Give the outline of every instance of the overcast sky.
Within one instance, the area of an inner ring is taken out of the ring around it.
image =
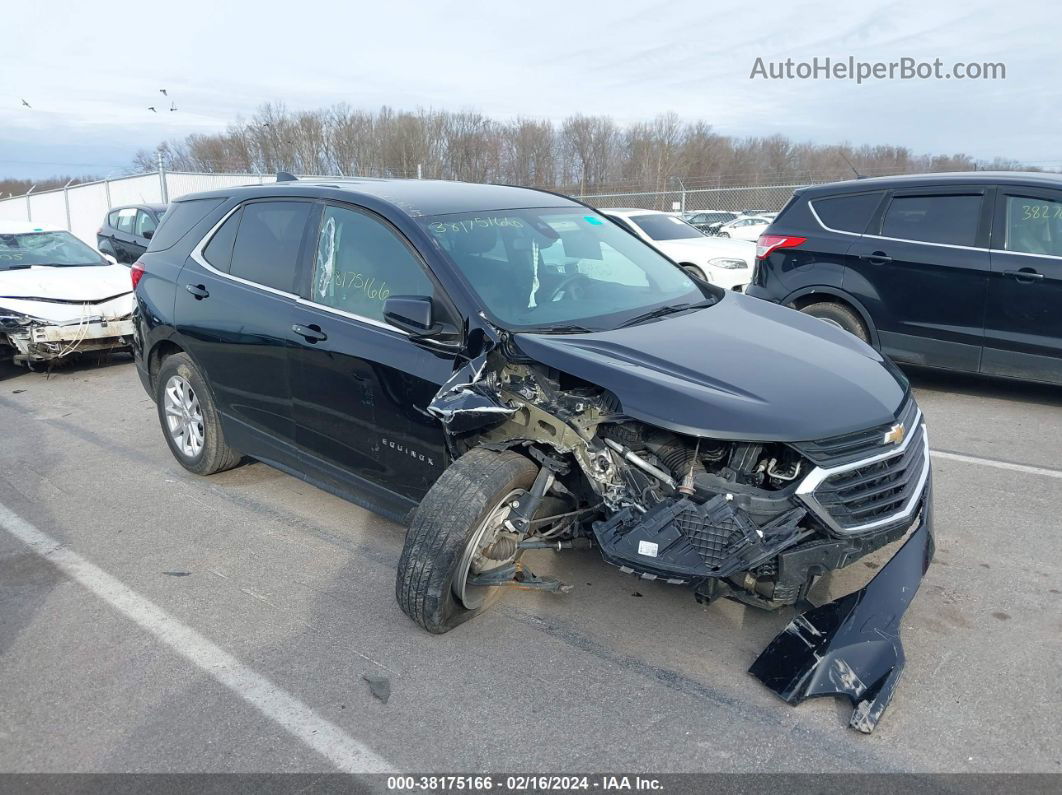
[[[120,174],[138,148],[151,148],[163,139],[222,129],[267,101],[280,101],[294,111],[342,102],[358,107],[473,109],[502,118],[524,115],[560,119],[572,113],[609,114],[621,121],[641,120],[672,109],[685,119],[705,119],[721,133],[743,136],[781,133],[798,140],[904,145],[920,153],[964,153],[984,159],[1000,156],[1061,169],[1062,60],[1057,55],[1057,16],[1051,4],[1002,3],[997,0],[820,2],[816,1],[581,3],[570,0],[425,2],[291,2],[287,0],[121,3],[9,0],[3,12],[5,36],[0,52],[0,176],[42,177],[58,173]],[[1006,63],[1005,81],[897,80],[863,83],[829,80],[751,80],[754,61],[809,60],[816,56],[870,61],[923,60]]]

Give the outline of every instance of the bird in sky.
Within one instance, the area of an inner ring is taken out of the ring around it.
[[[24,98],[22,99],[21,100],[21,104],[26,107],[32,109],[32,107]]]
[[[171,101],[171,107],[168,109],[172,112],[177,110],[177,108],[174,102]]]
[[[160,93],[161,93],[165,96],[168,96],[167,90],[165,89],[159,89]]]
[[[147,109],[154,113],[157,113],[157,111],[155,107],[153,106],[149,106]]]

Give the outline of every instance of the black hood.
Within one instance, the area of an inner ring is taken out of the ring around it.
[[[624,413],[644,422],[685,434],[733,440],[796,442],[817,440],[886,423],[894,417],[907,390],[886,367],[880,355],[850,334],[802,313],[736,293],[727,293],[718,305],[621,329],[593,333],[557,335],[524,333],[514,335],[519,349],[536,361],[611,391],[619,399]]]

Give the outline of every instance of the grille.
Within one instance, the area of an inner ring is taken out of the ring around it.
[[[893,529],[909,521],[928,473],[929,463],[924,427],[917,409],[905,424],[910,430],[904,444],[893,453],[881,453],[881,441],[879,436],[876,453],[862,464],[858,461],[830,469],[821,467],[812,472],[799,491],[811,508],[835,530],[848,533],[857,533],[873,530],[877,532]]]
[[[896,419],[882,425],[817,441],[795,443],[793,447],[818,466],[829,468],[856,461],[881,453],[884,434],[897,422],[902,422],[908,430],[913,429],[919,412],[915,401],[908,397],[897,414]]]

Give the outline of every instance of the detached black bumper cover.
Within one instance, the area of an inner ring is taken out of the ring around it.
[[[794,705],[810,697],[831,695],[849,698],[855,707],[848,726],[865,733],[872,732],[889,703],[905,663],[905,657],[899,634],[901,619],[914,596],[934,554],[931,484],[926,491],[919,525],[899,550],[864,588],[834,601],[807,611],[796,618],[770,643],[748,671],[787,702]]]

